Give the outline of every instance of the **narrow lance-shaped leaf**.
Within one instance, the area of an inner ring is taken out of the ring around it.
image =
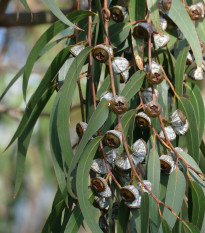
[[[98,233],[102,233],[101,229],[100,228],[94,219],[93,216],[94,207],[90,204],[89,199],[89,192],[88,188],[89,184],[88,181],[88,177],[91,165],[95,154],[99,146],[100,141],[103,137],[98,137],[94,139],[86,146],[86,147],[83,154],[78,166],[77,173],[77,181],[76,179],[77,187],[77,193],[80,207],[85,220],[92,232]]]
[[[201,48],[198,37],[196,31],[196,30],[189,15],[188,14],[181,1],[176,0],[172,0],[172,3],[171,8],[168,12],[168,15],[179,28],[182,32],[184,36],[187,40],[190,45],[194,55],[197,65],[200,66],[202,65],[202,55]]]
[[[140,209],[141,213],[141,230],[142,228],[144,233],[148,232],[149,228],[149,220],[150,210],[149,201],[149,197],[148,193],[144,192],[142,195],[141,200],[141,205]]]
[[[37,58],[42,50],[49,41],[53,38],[60,32],[66,29],[68,26],[61,22],[62,21],[57,21],[45,31],[36,43],[32,49],[29,55],[26,63],[25,68],[23,79],[23,95],[25,100],[26,98],[26,92],[29,79],[32,69]],[[74,23],[79,21],[88,16],[93,14],[92,12],[88,11],[77,11],[79,12],[74,12],[69,14],[67,17],[68,19]]]
[[[171,233],[171,230],[166,220],[162,218],[161,220],[162,224],[163,233]]]
[[[68,19],[59,8],[55,2],[54,0],[44,0],[44,1],[54,15],[61,21],[65,24],[76,29],[81,30],[83,29],[81,29],[74,24],[69,20]]]
[[[183,228],[185,233],[200,233],[199,229],[191,223],[186,221],[184,222],[183,223]]]
[[[186,182],[183,174],[180,170],[176,169],[171,174],[169,178],[166,195],[165,204],[167,205],[178,215],[181,208],[185,192],[186,184]],[[167,222],[172,229],[177,219],[173,214],[172,214],[170,210],[169,211],[166,207],[164,208],[163,217]]]
[[[120,203],[118,214],[117,230],[117,233],[123,233],[127,231],[127,227],[129,222],[129,218],[130,210],[124,203],[122,200]]]
[[[183,95],[183,83],[185,68],[187,58],[188,50],[189,52],[189,47],[190,46],[186,47],[182,50],[181,51],[176,61],[175,72],[175,90],[178,95],[181,96]]]

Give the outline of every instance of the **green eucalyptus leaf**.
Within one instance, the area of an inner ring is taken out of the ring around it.
[[[143,232],[146,233],[148,232],[149,228],[149,222],[150,210],[149,201],[149,197],[148,193],[144,192],[142,195],[141,200],[141,205],[140,209],[141,213],[141,229],[143,229]]]
[[[120,205],[118,212],[118,216],[117,229],[117,233],[122,233],[127,232],[127,228],[129,219],[130,210],[124,203],[124,201],[122,201],[121,200]]]
[[[77,185],[77,192],[79,204],[81,210],[84,218],[91,231],[97,233],[102,233],[102,232],[98,225],[93,217],[94,207],[90,204],[89,199],[89,192],[88,187],[89,183],[88,182],[88,177],[91,165],[96,152],[99,146],[100,140],[102,140],[102,137],[98,137],[94,139],[86,146],[78,166],[77,173],[77,177],[76,181]]]
[[[202,18],[196,22],[196,30],[199,37],[201,41],[205,44],[205,22],[204,17],[200,17]]]
[[[163,233],[171,233],[171,231],[170,227],[167,222],[164,218],[161,219],[162,225]]]
[[[185,233],[200,233],[199,229],[191,223],[186,221],[184,222],[183,223],[183,228]]]

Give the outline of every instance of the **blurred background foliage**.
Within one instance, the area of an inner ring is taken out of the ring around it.
[[[0,149],[1,153],[0,160],[0,233],[33,233],[40,232],[49,214],[57,186],[56,180],[52,164],[48,139],[49,125],[49,116],[52,103],[56,95],[53,95],[36,125],[32,137],[27,156],[23,185],[16,199],[13,199],[13,193],[15,176],[17,143],[11,146],[7,151],[3,152],[16,129],[18,125],[25,107],[26,107],[22,97],[22,78],[20,78],[12,87],[0,103]],[[34,17],[34,21],[31,23],[31,15],[25,11],[19,0],[0,0],[0,93],[2,93],[7,85],[24,64],[30,51],[41,34],[49,27],[49,23],[38,25],[38,21],[41,21],[40,17]],[[61,42],[43,56],[36,64],[34,68],[29,82],[28,95],[30,96],[36,88],[52,60],[59,51],[65,46],[65,42]],[[74,98],[70,122],[73,127],[71,130],[73,144],[77,139],[77,135],[75,132],[75,125],[80,119],[79,98]],[[48,22],[56,19],[48,11],[42,0],[27,0],[28,3],[33,13],[40,12],[43,14],[49,13]],[[75,0],[56,0],[57,5],[66,12],[75,11],[76,4]],[[66,31],[59,35],[55,39],[60,38],[68,34]],[[9,2],[5,12],[2,12],[5,2]],[[86,2],[82,0],[81,7],[86,8]],[[22,17],[27,17],[28,21],[22,20]],[[23,26],[17,26],[22,23],[26,24]],[[36,26],[30,24],[36,22]],[[74,96],[78,97],[78,91]]]

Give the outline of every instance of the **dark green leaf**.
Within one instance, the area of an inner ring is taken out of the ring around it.
[[[186,182],[183,173],[179,170],[177,169],[172,172],[169,178],[166,195],[165,204],[167,205],[178,215],[181,208],[185,192],[186,184]],[[164,208],[163,217],[167,222],[172,229],[176,221],[176,217],[172,214],[170,210],[169,211],[166,207]]]
[[[197,229],[198,228],[191,223],[186,221],[187,222],[183,222],[183,228],[185,233],[199,233],[201,232]]]
[[[200,66],[202,65],[202,55],[201,48],[198,37],[196,31],[196,30],[189,15],[188,14],[181,1],[176,0],[172,0],[172,4],[171,8],[168,12],[168,15],[174,22],[179,28],[182,32],[185,38],[186,38],[192,49],[197,65]]]
[[[166,220],[162,218],[161,220],[162,224],[163,233],[171,233],[171,230]]]
[[[130,210],[125,204],[124,206],[124,201],[121,201],[118,213],[118,218],[117,229],[117,233],[123,233],[127,232],[127,228],[129,219]]]
[[[148,232],[149,228],[149,217],[150,213],[149,202],[149,197],[148,193],[144,192],[142,195],[141,200],[141,208],[140,206],[141,214],[141,229],[143,229],[143,232],[146,233]]]
[[[182,50],[181,51],[178,57],[177,57],[175,69],[175,90],[178,95],[181,96],[183,95],[183,83],[185,68],[186,61],[187,59],[187,55],[189,50],[189,46],[187,47],[186,47]]]
[[[87,224],[91,230],[93,232],[98,233],[102,233],[102,232],[98,225],[93,217],[93,215],[94,207],[90,204],[89,199],[89,194],[88,185],[89,185],[88,181],[88,177],[91,165],[95,154],[98,148],[100,141],[103,137],[98,137],[94,139],[86,146],[78,166],[77,173],[77,181],[76,179],[77,187],[77,192],[80,208]]]
[[[101,98],[100,97],[103,93],[104,92],[108,90],[110,86],[110,76],[108,75],[103,82],[98,91],[96,95],[97,98]]]
[[[188,152],[194,158],[197,163],[199,162],[199,143],[198,126],[197,121],[193,106],[192,106],[191,102],[186,99],[183,97],[182,97],[178,99],[179,103],[179,109],[183,111],[185,114],[189,123],[189,127],[188,131],[186,135],[187,144]]]
[[[200,145],[200,149],[204,157],[205,157],[205,144],[203,140],[202,140]]]

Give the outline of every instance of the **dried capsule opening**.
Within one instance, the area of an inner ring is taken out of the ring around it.
[[[134,193],[130,190],[126,188],[122,188],[120,191],[120,194],[123,200],[129,202],[131,202],[135,200],[136,199]]]
[[[152,80],[157,82],[158,81],[161,79],[161,74],[159,73],[154,73],[152,77]]]
[[[159,107],[158,106],[153,104],[154,105],[150,106],[150,109],[152,113],[158,113],[159,111]]]
[[[125,104],[120,101],[116,103],[115,106],[118,111],[123,111]]]
[[[97,178],[93,178],[91,181],[91,185],[92,189],[93,189],[97,192],[101,192],[105,190],[105,188],[106,188],[104,183],[101,179]]]
[[[106,46],[100,46],[102,47],[94,48],[93,55],[95,59],[99,62],[103,63],[107,61],[109,57],[109,54],[107,50],[106,52],[106,48],[102,48]]]
[[[124,20],[124,16],[121,10],[117,8],[115,8],[112,12],[112,17],[114,21],[118,22],[122,22]]]
[[[199,17],[200,15],[199,11],[196,9],[195,9],[191,11],[192,15],[195,17]]]
[[[161,168],[161,170],[167,171],[167,172],[171,170],[171,165],[165,161],[164,160],[160,160]]]
[[[107,146],[111,147],[112,148],[116,148],[120,146],[121,142],[119,138],[117,138],[119,137],[111,133],[109,133],[105,135],[105,139],[104,140]]]
[[[76,131],[77,135],[81,138],[83,136],[84,132],[84,131],[81,125],[78,123],[76,126]]]
[[[139,25],[134,28],[134,32],[135,36],[146,39],[149,37],[149,32],[143,27]]]
[[[149,126],[149,123],[145,118],[137,116],[136,119],[136,124],[141,128],[145,128]]]

